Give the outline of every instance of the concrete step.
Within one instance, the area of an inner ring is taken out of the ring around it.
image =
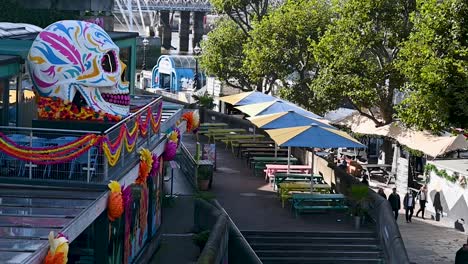
[[[246,237],[262,236],[265,237],[267,236],[278,237],[282,236],[287,237],[295,237],[299,236],[304,237],[370,237],[375,238],[375,232],[371,231],[329,231],[307,232],[281,232],[259,231],[250,231],[241,231],[245,238]]]
[[[250,244],[255,243],[281,243],[285,244],[292,243],[307,243],[311,245],[316,244],[362,244],[375,245],[379,244],[378,238],[362,237],[349,237],[345,238],[341,237],[301,237],[303,236],[290,237],[278,236],[280,237],[270,236],[265,237],[261,236],[257,236],[253,237],[247,236],[246,239]]]
[[[265,257],[260,260],[265,264],[381,264],[384,262],[379,258],[371,258],[367,257],[361,258],[360,257],[356,258],[345,257],[341,258],[329,257],[297,257],[293,258],[287,257]]]
[[[258,243],[250,243],[251,247],[255,250],[309,250],[313,248],[315,250],[329,250],[352,251],[380,251],[380,246],[377,244],[348,244],[340,243],[334,244],[318,243],[312,245],[308,243],[288,243],[280,242],[282,243],[266,242],[262,242]]]
[[[359,251],[355,250],[353,251],[349,250],[345,251],[337,250],[318,250],[310,246],[311,250],[257,250],[255,251],[259,258],[270,257],[294,258],[299,257],[305,258],[316,257],[322,257],[345,258],[372,258],[378,259],[382,257],[381,252],[377,250],[369,251]]]

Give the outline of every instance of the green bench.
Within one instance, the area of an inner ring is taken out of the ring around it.
[[[295,212],[296,217],[303,212],[316,212],[339,211],[346,211],[349,207],[345,203],[345,196],[341,194],[321,194],[299,193],[293,193],[292,196],[292,206]]]

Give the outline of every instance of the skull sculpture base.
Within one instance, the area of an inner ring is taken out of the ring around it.
[[[96,112],[91,108],[87,106],[83,106],[79,107],[71,102],[66,102],[60,98],[56,97],[40,97],[38,101],[38,116],[40,119],[55,120],[91,120],[109,122],[117,122],[121,120],[120,116],[111,115],[111,114],[100,111]]]

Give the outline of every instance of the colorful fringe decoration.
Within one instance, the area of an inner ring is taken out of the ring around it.
[[[68,260],[68,252],[69,250],[68,239],[60,233],[59,233],[56,238],[53,231],[51,231],[48,238],[49,240],[49,245],[50,247],[47,255],[44,261],[44,264],[66,264]]]
[[[122,189],[120,185],[117,181],[111,181],[108,185],[110,192],[108,199],[108,205],[107,212],[109,220],[112,222],[119,218],[120,218],[124,211],[124,204],[122,194]]]
[[[43,147],[35,147],[21,146],[10,139],[4,134],[0,132],[0,150],[9,156],[23,161],[41,165],[48,165],[65,163],[77,158],[87,152],[90,148],[101,145],[102,150],[107,159],[110,166],[115,166],[120,157],[124,144],[128,153],[134,150],[138,136],[146,137],[149,128],[155,133],[159,132],[162,116],[162,102],[159,106],[156,118],[149,107],[143,122],[141,115],[137,117],[137,121],[130,130],[126,124],[121,126],[117,137],[112,143],[108,136],[104,135],[87,134],[67,144],[59,146]]]
[[[46,165],[64,163],[68,162],[82,155],[92,147],[98,145],[101,141],[101,136],[93,134],[84,135],[76,140],[65,145],[49,147],[33,147],[21,146],[17,144],[2,133],[0,131],[0,149],[9,156],[28,162],[31,162],[35,164]]]

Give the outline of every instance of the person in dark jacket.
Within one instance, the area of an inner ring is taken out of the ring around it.
[[[443,208],[441,202],[441,196],[439,191],[437,191],[434,197],[433,204],[434,207],[436,212],[436,221],[440,221],[440,216],[443,215]]]
[[[455,260],[455,264],[467,264],[468,262],[468,240],[467,238],[467,243],[465,244],[457,251]]]
[[[410,188],[404,198],[403,203],[405,209],[406,223],[413,222],[411,221],[414,210],[415,204],[415,196]]]
[[[388,200],[390,203],[392,210],[393,211],[395,216],[395,220],[397,220],[398,216],[398,211],[400,210],[401,206],[401,202],[400,197],[396,192],[396,188],[394,188],[393,187],[392,192],[389,196]]]

